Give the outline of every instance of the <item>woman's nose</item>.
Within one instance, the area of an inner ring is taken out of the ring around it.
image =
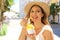
[[[36,11],[32,14],[36,15],[38,13]]]

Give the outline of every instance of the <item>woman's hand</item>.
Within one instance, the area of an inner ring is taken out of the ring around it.
[[[27,37],[31,38],[32,40],[36,40],[35,35],[36,37],[36,33],[30,34],[27,33]]]
[[[28,21],[27,18],[25,18],[19,23],[23,26],[25,26],[26,25]]]

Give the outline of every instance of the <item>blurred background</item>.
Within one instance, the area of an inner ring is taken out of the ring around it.
[[[60,0],[0,0],[0,40],[18,40],[18,38],[20,34],[22,28],[20,24],[20,21],[25,17],[24,10],[24,6],[28,3],[32,1],[37,1],[44,2],[48,4],[50,8],[50,12],[49,21],[53,30],[54,34],[56,34],[59,38],[60,36]]]

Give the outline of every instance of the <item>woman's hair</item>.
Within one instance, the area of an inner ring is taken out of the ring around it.
[[[48,19],[48,17],[44,11],[43,8],[38,5],[34,5],[30,8],[29,12],[28,12],[26,17],[29,18],[30,16],[31,9],[35,6],[37,6],[41,9],[43,16],[41,19],[41,22],[46,25],[47,24],[49,24]],[[34,23],[33,22],[30,18],[30,23]]]

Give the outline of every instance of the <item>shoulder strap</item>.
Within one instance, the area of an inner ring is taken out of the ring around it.
[[[52,32],[53,32],[51,26],[49,25],[45,25],[41,31],[40,34],[41,34],[45,31],[43,30],[48,30]]]

